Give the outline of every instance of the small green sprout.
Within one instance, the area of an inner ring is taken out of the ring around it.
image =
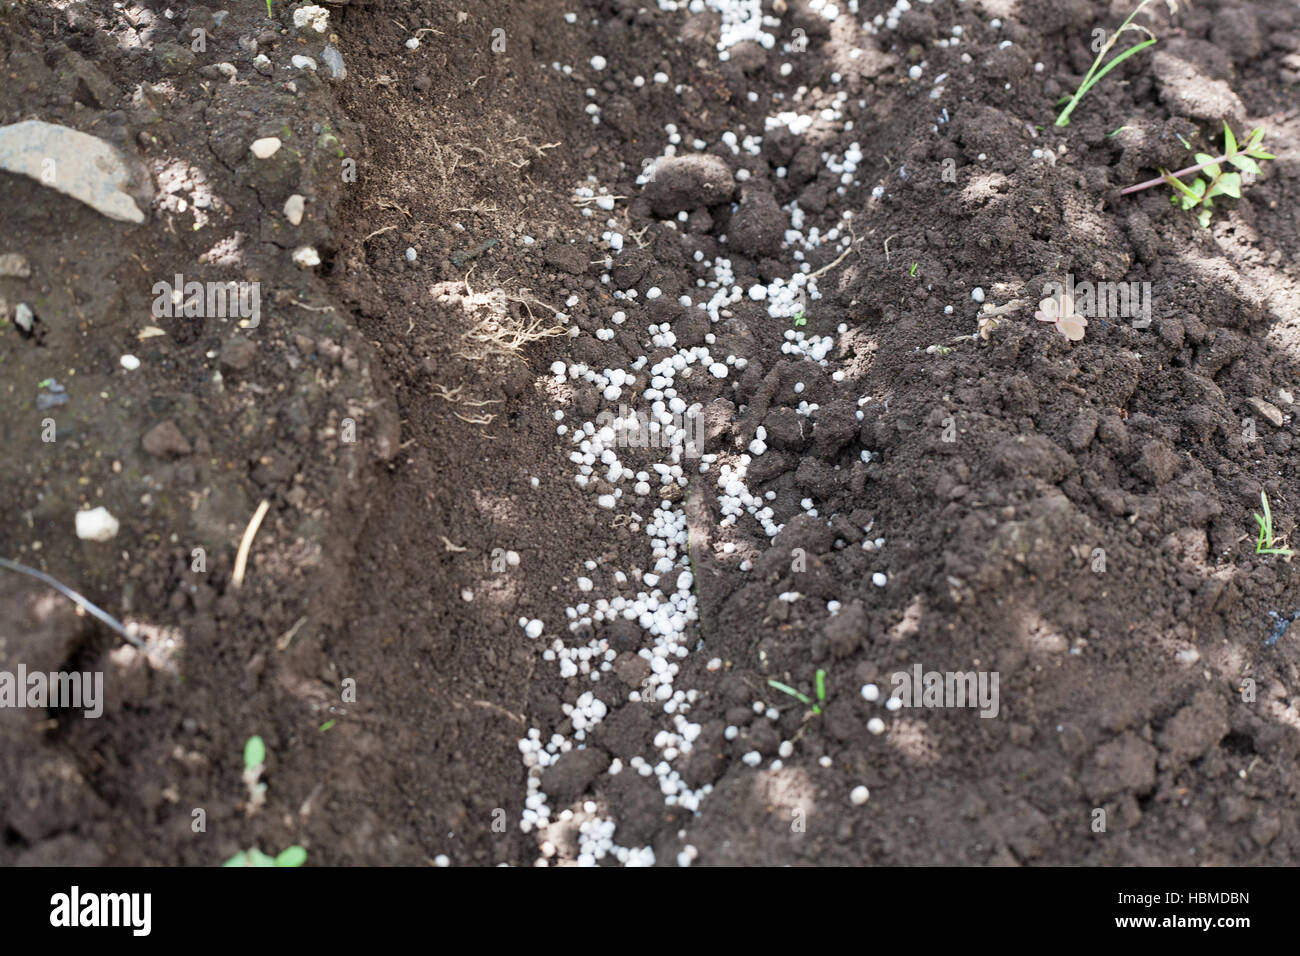
[[[1277,157],[1262,148],[1263,127],[1252,130],[1245,144],[1241,146],[1229,126],[1224,123],[1224,151],[1217,157],[1204,153],[1195,153],[1196,165],[1171,173],[1162,169],[1160,177],[1121,190],[1121,195],[1133,193],[1165,183],[1175,191],[1170,201],[1186,210],[1196,209],[1198,222],[1203,228],[1208,228],[1212,216],[1213,198],[1222,195],[1241,199],[1241,172],[1259,174],[1260,169],[1255,160],[1269,160]],[[1196,177],[1189,186],[1180,177],[1203,171],[1208,178]],[[1220,164],[1227,162],[1238,171],[1225,171]]]
[[[336,725],[336,720],[332,719],[323,723],[319,728],[320,732],[326,732]]]
[[[793,315],[793,325],[796,327],[800,327],[806,325],[807,321],[804,310],[801,309]]]
[[[1080,101],[1087,92],[1110,72],[1130,57],[1155,44],[1158,40],[1146,27],[1133,23],[1134,18],[1153,0],[1142,0],[1139,4],[1115,32],[1107,39],[1074,95],[1068,99],[1067,104],[1054,122],[1057,127],[1069,126],[1070,116]],[[1143,34],[1148,38],[1127,49],[1102,66],[1103,61],[1124,33],[1131,31]]]
[[[47,389],[56,381],[52,378],[47,378],[40,381],[37,385],[38,389]]]
[[[918,263],[914,262],[911,267],[909,271],[909,275],[915,277],[917,272],[918,267]]]
[[[272,8],[272,4],[271,0],[266,0],[266,4],[268,13],[268,17],[273,17]]]
[[[1257,513],[1253,516],[1259,528],[1259,533],[1257,541],[1256,554],[1280,555],[1289,559],[1293,554],[1292,549],[1275,546],[1286,543],[1281,539],[1275,539],[1273,531],[1273,522],[1270,507],[1266,493],[1261,490],[1261,499],[1263,515]]]
[[[307,859],[307,851],[299,845],[292,845],[273,858],[255,848],[239,852],[223,863],[222,867],[301,867]]]
[[[249,799],[246,809],[247,814],[251,816],[265,804],[267,787],[260,779],[265,768],[266,748],[262,737],[254,735],[246,741],[243,755],[244,767],[242,779],[248,791]]]
[[[822,706],[826,701],[826,694],[825,679],[826,673],[824,669],[818,669],[815,676],[815,692],[817,696],[817,703],[813,702],[812,698],[792,687],[774,679],[768,679],[768,685],[798,700],[806,706],[811,706],[813,714],[818,715],[822,713]]]
[[[264,740],[255,734],[246,741],[243,754],[244,768],[242,778],[249,792],[249,801],[246,807],[246,813],[251,816],[264,804],[267,785],[259,780],[265,768],[267,752]],[[300,867],[306,862],[307,852],[302,846],[292,845],[273,858],[255,848],[239,852],[223,863],[222,867]]]

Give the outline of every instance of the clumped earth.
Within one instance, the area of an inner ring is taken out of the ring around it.
[[[144,224],[115,221],[33,179],[0,173],[0,389],[4,390],[2,556],[45,571],[125,622],[138,648],[33,579],[0,568],[0,669],[104,671],[106,712],[0,710],[0,864],[216,864],[245,848],[306,847],[309,864],[1279,864],[1300,854],[1300,644],[1283,625],[1300,610],[1295,564],[1255,550],[1261,491],[1284,539],[1298,516],[1295,397],[1300,384],[1300,9],[1285,0],[1157,5],[1145,21],[1161,41],[1105,78],[1058,129],[1054,107],[1091,65],[1093,29],[1114,29],[1132,7],[1075,0],[660,2],[388,3],[182,5],[87,2],[0,5],[0,126],[37,118],[97,136],[127,158]],[[1121,198],[1119,190],[1217,148],[1225,120],[1239,133],[1263,125],[1274,159],[1202,228],[1159,189]],[[1076,343],[1033,316],[1048,287],[1074,281],[1150,284],[1151,324],[1095,315]],[[997,672],[997,716],[969,708],[887,708],[893,673]],[[175,277],[260,284],[260,319],[157,315],[154,286]],[[659,411],[703,443],[614,441],[612,416]],[[241,782],[244,741],[267,741],[264,805]],[[78,540],[75,513],[102,506],[120,523],[111,541]],[[261,502],[268,506],[238,582],[236,552]],[[815,709],[768,685],[774,679],[813,698],[821,670],[826,697]]]

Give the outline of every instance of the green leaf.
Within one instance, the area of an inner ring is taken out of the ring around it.
[[[276,861],[268,855],[255,848],[248,851],[248,857],[253,867],[272,867],[276,865]]]
[[[294,845],[287,848],[278,855],[275,860],[275,865],[279,867],[299,867],[303,865],[307,858],[307,851],[302,847],[298,845]]]
[[[1167,171],[1161,170],[1163,180],[1185,198],[1189,198],[1194,202],[1198,200],[1197,194],[1187,187],[1187,185]]]
[[[1276,159],[1275,155],[1258,148],[1245,151],[1251,156],[1263,160],[1269,160]]]
[[[1224,127],[1224,134],[1225,152],[1230,158],[1237,153],[1238,145],[1235,136],[1225,120]]]
[[[1258,165],[1248,156],[1244,154],[1240,154],[1231,158],[1229,162],[1241,171],[1258,175],[1260,172]]]
[[[247,770],[263,764],[265,760],[266,750],[265,745],[261,737],[256,735],[249,738],[246,744],[244,752],[244,763]]]
[[[1192,184],[1191,189],[1194,195],[1199,198],[1204,197],[1207,189],[1207,185],[1205,181],[1198,177]]]
[[[1155,38],[1150,38],[1126,50],[1114,58],[1082,85],[1077,95],[1081,97],[1111,71],[1135,54],[1153,45],[1157,42]]]
[[[1261,145],[1264,132],[1263,127],[1257,127],[1251,131],[1246,148],[1251,149],[1256,148]]]
[[[1198,213],[1198,223],[1204,228],[1208,228],[1211,220],[1211,212],[1207,207]]]
[[[247,865],[247,853],[240,851],[222,864],[222,867],[243,867]]]
[[[1221,173],[1220,167],[1214,161],[1215,157],[1205,153],[1196,153],[1194,157],[1198,164],[1206,164],[1203,169],[1213,177],[1218,177]]]
[[[799,700],[806,705],[813,703],[808,696],[789,686],[781,682],[769,678],[768,685]]]
[[[1234,198],[1241,198],[1241,178],[1240,173],[1226,173],[1220,177],[1216,184],[1218,191],[1226,194]]]

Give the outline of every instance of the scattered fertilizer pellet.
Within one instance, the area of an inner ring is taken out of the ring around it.
[[[859,785],[852,790],[850,794],[850,800],[854,806],[859,806],[864,805],[868,801],[870,794],[866,786]]]

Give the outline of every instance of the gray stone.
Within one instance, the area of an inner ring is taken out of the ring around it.
[[[69,128],[36,120],[29,120],[0,128],[0,169],[26,176],[85,203],[111,219],[142,224],[146,217],[123,187],[130,183],[131,177],[121,153],[101,139]]]
[[[0,277],[27,278],[31,276],[31,268],[26,256],[19,253],[7,253],[0,255]]]
[[[321,53],[321,58],[327,67],[330,79],[343,80],[347,78],[347,71],[341,53],[331,45],[326,45]]]

